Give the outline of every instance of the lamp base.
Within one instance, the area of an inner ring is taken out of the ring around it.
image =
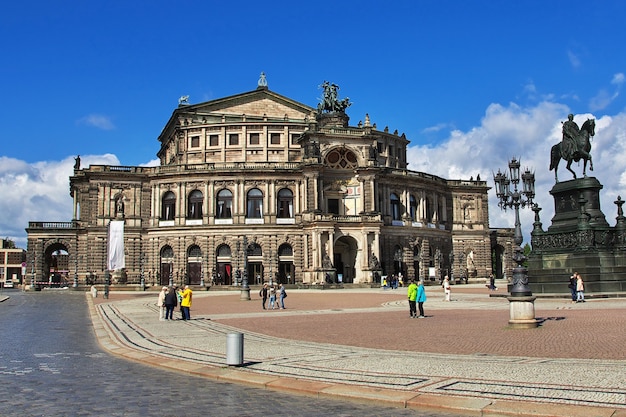
[[[250,288],[248,287],[246,288],[242,288],[241,291],[240,296],[240,300],[246,301],[251,300],[250,293]]]
[[[539,326],[539,322],[535,317],[534,301],[537,298],[533,296],[509,296],[508,298],[510,305],[510,313],[509,326],[512,328],[535,328]]]

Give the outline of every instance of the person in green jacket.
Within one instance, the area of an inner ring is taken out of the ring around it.
[[[410,318],[415,318],[417,317],[416,306],[417,290],[418,288],[414,280],[411,280],[407,290],[407,294],[409,303],[410,313]]]

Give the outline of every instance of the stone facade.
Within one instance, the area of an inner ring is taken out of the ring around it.
[[[401,273],[406,277],[418,277],[436,281],[446,274],[473,279],[486,278],[492,271],[491,259],[493,239],[488,220],[487,183],[480,180],[450,180],[408,169],[406,152],[409,141],[404,134],[377,129],[366,114],[365,121],[351,127],[346,112],[323,112],[280,95],[261,85],[256,90],[192,106],[184,102],[176,108],[159,136],[159,167],[76,165],[69,187],[74,201],[73,221],[60,223],[30,222],[28,229],[28,256],[38,280],[49,273],[51,252],[66,250],[82,285],[102,281],[106,263],[107,226],[111,220],[124,220],[125,270],[113,272],[114,283],[156,285],[187,283],[194,285],[234,285],[245,271],[251,284],[273,281],[310,285],[326,283],[371,284],[387,274]]]

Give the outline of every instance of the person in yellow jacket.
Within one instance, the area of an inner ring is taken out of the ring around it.
[[[410,313],[410,318],[414,318],[417,317],[416,305],[417,291],[418,287],[412,279],[407,289],[407,294],[409,303]]]
[[[187,284],[186,284],[182,293],[182,299],[181,304],[183,320],[190,320],[190,309],[192,302],[192,291]]]

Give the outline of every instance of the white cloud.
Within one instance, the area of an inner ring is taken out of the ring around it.
[[[0,206],[0,236],[12,238],[19,247],[26,248],[26,234],[24,229],[28,226],[28,221],[71,221],[73,214],[73,205],[69,190],[69,177],[73,174],[74,158],[70,156],[60,161],[45,161],[29,164],[23,161],[6,157],[0,157]],[[86,167],[91,164],[114,165],[119,165],[119,160],[114,154],[90,155],[81,156],[81,166]]]
[[[115,129],[115,127],[111,120],[108,116],[97,114],[90,114],[78,120],[77,123],[80,124],[98,128],[104,130],[111,130]]]
[[[602,110],[609,106],[619,95],[621,88],[622,84],[624,83],[625,77],[623,73],[615,73],[610,83],[615,86],[615,91],[611,93],[605,89],[600,90],[590,101],[590,104],[589,104],[591,111],[597,111]]]
[[[449,127],[449,125],[445,123],[439,123],[439,124],[425,128],[422,131],[422,133],[428,134],[429,133],[438,132],[443,130]]]
[[[154,159],[144,163],[143,163],[138,166],[145,167],[152,167],[159,166],[160,164],[160,160],[158,159]]]
[[[567,52],[568,58],[572,67],[577,68],[581,65],[581,61],[578,55],[573,52],[571,50]]]

